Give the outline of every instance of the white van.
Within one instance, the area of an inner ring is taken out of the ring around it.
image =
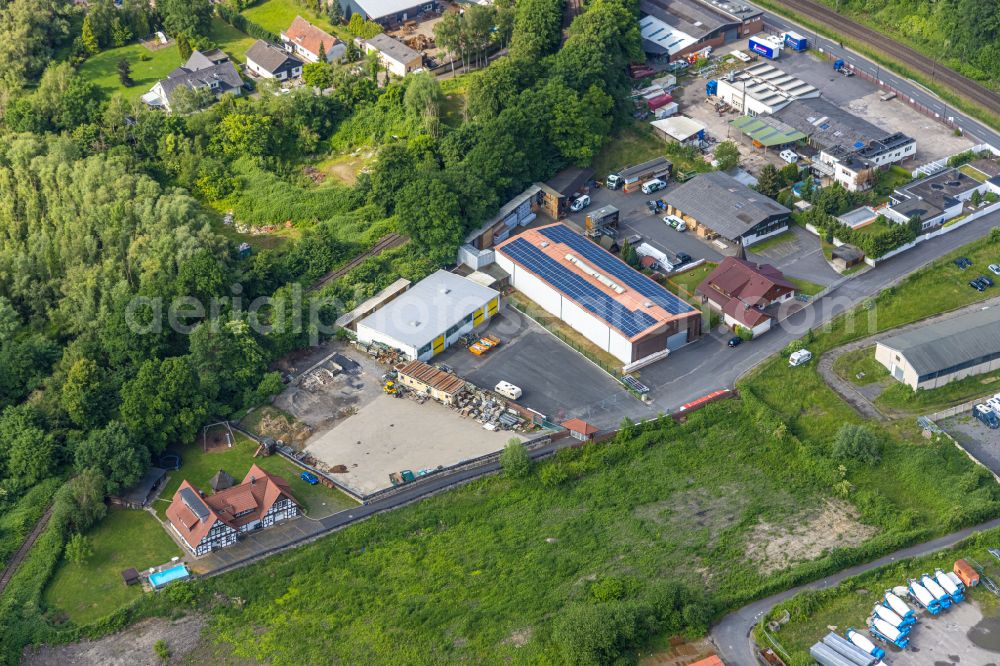
[[[495,388],[495,392],[512,400],[516,400],[521,397],[522,391],[520,388],[506,381],[500,381]]]
[[[789,362],[790,366],[797,366],[802,365],[811,360],[812,354],[808,350],[802,349],[792,353],[789,358]]]
[[[731,55],[745,63],[748,63],[752,61],[752,58],[746,53],[740,50],[736,50],[731,53]]]
[[[641,190],[644,194],[651,194],[659,190],[663,189],[667,186],[666,182],[657,178],[647,181],[642,185]]]

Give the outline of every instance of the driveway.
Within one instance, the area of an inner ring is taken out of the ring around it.
[[[491,323],[488,330],[503,339],[501,346],[482,356],[476,356],[459,346],[453,347],[433,360],[451,366],[455,373],[482,388],[491,388],[501,381],[509,381],[523,390],[523,396],[518,403],[544,414],[551,421],[557,423],[570,418],[581,418],[603,429],[616,428],[626,410],[638,409],[643,415],[650,409],[627,392],[619,382],[536,323],[509,305]]]
[[[826,286],[837,280],[840,276],[827,262],[822,250],[819,238],[794,223],[789,229],[790,235],[787,240],[758,251],[752,245],[747,250],[749,260],[761,263],[770,263],[787,275]]]

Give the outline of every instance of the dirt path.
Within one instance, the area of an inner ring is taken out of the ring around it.
[[[828,351],[820,357],[817,368],[826,383],[846,401],[865,417],[878,420],[903,417],[910,415],[894,412],[886,414],[881,411],[849,381],[842,378],[834,371],[833,366],[837,359],[845,353],[872,346],[879,340],[884,339],[888,336],[902,333],[983,309],[983,308],[1000,306],[1000,297],[996,297],[968,305],[958,309],[943,313],[851,342]]]
[[[0,575],[0,595],[2,593],[19,566],[46,526],[51,516],[54,506],[50,506],[40,518],[31,532],[11,559],[6,567]]]
[[[157,641],[164,640],[170,651],[170,663],[178,663],[189,653],[199,646],[202,628],[206,625],[206,618],[201,615],[191,615],[175,620],[153,618],[143,621],[124,631],[96,640],[87,640],[71,644],[25,648],[21,666],[65,666],[69,664],[76,666],[161,666],[165,663],[154,653],[153,646]]]

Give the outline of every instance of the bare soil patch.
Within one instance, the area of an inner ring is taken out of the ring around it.
[[[819,511],[804,511],[790,517],[779,525],[762,520],[751,530],[747,544],[747,557],[757,563],[762,573],[769,574],[782,570],[798,562],[814,560],[833,548],[857,546],[877,534],[877,528],[859,522],[854,508],[845,502],[834,500],[827,500]]]
[[[26,666],[64,666],[69,663],[78,666],[160,666],[164,664],[153,651],[153,645],[160,640],[166,641],[171,653],[170,663],[180,663],[199,646],[202,630],[206,623],[205,615],[189,615],[176,620],[153,618],[143,621],[124,631],[95,640],[87,640],[69,644],[25,649],[22,664]]]
[[[639,666],[687,666],[699,660],[716,654],[716,649],[708,637],[689,641],[679,637],[670,638],[668,647],[647,655],[640,655]]]
[[[262,436],[279,440],[300,450],[314,431],[311,427],[297,420],[288,414],[272,406],[263,406],[253,410],[241,421],[241,425]]]

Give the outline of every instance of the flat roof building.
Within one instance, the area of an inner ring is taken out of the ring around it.
[[[760,148],[776,148],[796,143],[806,138],[805,134],[773,117],[763,116],[742,116],[730,122],[730,126],[739,130],[752,141],[753,145]]]
[[[650,122],[656,134],[665,140],[683,144],[698,140],[704,136],[705,125],[698,121],[686,116],[675,116],[667,118]]]
[[[789,126],[806,134],[811,144],[820,150],[837,146],[855,150],[866,147],[872,142],[888,137],[891,133],[820,97],[794,100],[776,112],[774,117]]]
[[[360,14],[363,19],[373,21],[385,26],[400,24],[408,20],[416,19],[422,14],[429,12],[437,12],[440,7],[436,0],[339,0],[345,17],[355,14]]]
[[[501,243],[496,249],[497,263],[511,275],[511,285],[544,309],[562,320],[600,348],[627,364],[675,349],[695,340],[701,335],[701,315],[699,311],[598,245],[561,224],[557,223],[526,231]]]
[[[699,175],[666,194],[663,199],[667,206],[666,212],[681,217],[702,237],[720,236],[732,242],[738,242],[745,247],[787,229],[790,210],[773,200],[751,189],[728,174],[721,172],[707,172]]]
[[[409,359],[427,360],[452,344],[456,339],[487,321],[499,312],[501,296],[498,292],[459,275],[443,270],[438,270],[359,322],[357,326],[358,341],[365,343],[377,342],[399,350]]]
[[[455,404],[460,393],[465,390],[466,384],[465,380],[454,374],[444,371],[418,360],[413,360],[396,366],[398,383],[419,393],[427,395],[445,404]]]
[[[938,226],[961,213],[963,202],[969,199],[976,190],[984,191],[987,187],[954,167],[931,176],[915,181],[896,189],[891,196],[892,204],[885,212],[886,217],[900,223],[905,223],[917,217],[921,218],[923,230]]]
[[[718,79],[716,95],[723,102],[747,115],[774,114],[796,100],[819,97],[821,92],[815,87],[767,63],[761,63],[739,71],[733,72]]]
[[[887,368],[894,378],[916,390],[936,388],[965,377],[1000,369],[1000,308],[991,307],[971,313],[951,318],[886,338],[876,343],[875,359]]]
[[[644,52],[657,56],[667,56],[669,60],[677,59],[708,46],[717,47],[731,41],[760,32],[763,28],[763,14],[761,10],[742,3],[719,0],[643,0],[640,5],[641,14],[640,30]]]

